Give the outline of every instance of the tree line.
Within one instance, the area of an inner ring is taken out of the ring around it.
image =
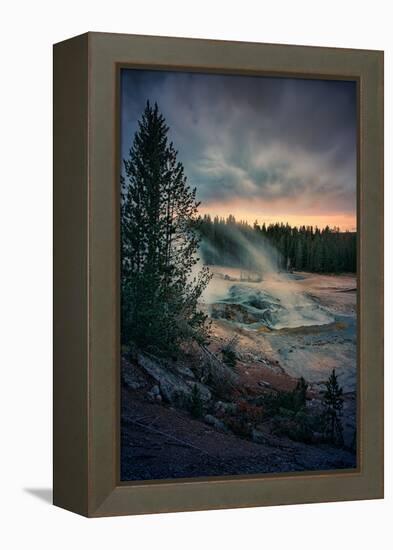
[[[356,272],[356,232],[342,232],[336,227],[331,228],[327,226],[322,229],[310,226],[293,227],[288,224],[278,223],[260,225],[257,221],[252,225],[244,221],[238,221],[231,214],[226,218],[212,217],[206,214],[200,223],[199,230],[202,240],[203,258],[206,264],[224,265],[258,270],[258,261],[254,252],[259,250],[267,253],[277,269],[286,271],[299,270],[322,273],[331,273]]]

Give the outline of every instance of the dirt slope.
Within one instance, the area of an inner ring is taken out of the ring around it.
[[[164,479],[188,477],[259,474],[264,473],[331,469],[354,468],[354,455],[344,450],[325,446],[311,446],[270,436],[264,444],[255,443],[229,434],[220,432],[202,422],[193,419],[185,413],[161,404],[147,403],[137,391],[124,390],[122,397],[122,467],[121,478],[127,480],[152,479]]]

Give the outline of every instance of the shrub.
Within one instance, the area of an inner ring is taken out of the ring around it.
[[[202,417],[203,413],[203,403],[200,390],[196,384],[194,384],[192,390],[191,395],[189,399],[189,410],[191,414],[194,418],[198,418]]]
[[[236,369],[237,359],[236,349],[238,341],[238,337],[234,336],[224,346],[221,351],[223,362],[225,365],[232,369]]]
[[[228,427],[237,435],[244,437],[250,437],[253,429],[263,418],[263,411],[262,407],[248,403],[247,401],[241,401],[237,404],[236,413],[227,420]]]
[[[275,416],[278,414],[285,414],[292,416],[297,413],[298,413],[306,408],[306,397],[308,385],[302,376],[296,386],[292,391],[277,391],[274,393],[265,394],[259,397],[258,402],[265,407],[265,416],[270,417]]]
[[[296,388],[292,391],[293,407],[294,410],[299,411],[306,407],[306,398],[307,394],[308,384],[302,376],[297,383]]]
[[[213,355],[206,359],[203,365],[203,374],[202,378],[203,382],[210,386],[210,387],[219,399],[228,400],[232,395],[236,386],[236,374],[222,362]]]
[[[252,428],[250,424],[242,417],[232,417],[227,420],[226,424],[233,433],[241,437],[247,437],[247,438],[251,436]]]
[[[237,414],[243,417],[248,422],[255,424],[261,421],[263,417],[263,408],[259,406],[249,403],[245,401],[239,401],[237,408]]]

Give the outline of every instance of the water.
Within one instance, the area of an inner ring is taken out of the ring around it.
[[[221,330],[227,330],[227,338],[236,333],[243,334],[241,345],[258,354],[263,353],[270,359],[279,363],[286,373],[295,378],[302,376],[310,383],[318,384],[327,380],[333,368],[336,369],[340,384],[346,393],[356,391],[357,376],[356,357],[356,293],[352,291],[356,286],[355,276],[335,276],[312,274],[267,273],[261,282],[242,281],[240,269],[217,266],[209,266],[214,275],[205,292],[203,297],[212,317],[218,319],[226,319],[229,323],[221,326]]]
[[[245,271],[241,272],[240,269],[212,266],[211,270],[214,276],[204,294],[203,299],[210,307],[211,315],[216,318],[221,317],[234,322],[250,330],[258,330],[262,327],[273,329],[293,328],[326,325],[332,323],[335,319],[332,314],[304,293],[295,276],[288,274],[268,272],[261,281],[252,282],[256,279],[255,274],[250,273],[250,280],[246,280]]]

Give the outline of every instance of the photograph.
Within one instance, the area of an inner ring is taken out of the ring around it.
[[[358,80],[293,76],[147,69],[121,66],[118,77],[118,196],[120,215],[120,482],[235,476],[255,476],[351,470],[358,468],[357,267]]]

